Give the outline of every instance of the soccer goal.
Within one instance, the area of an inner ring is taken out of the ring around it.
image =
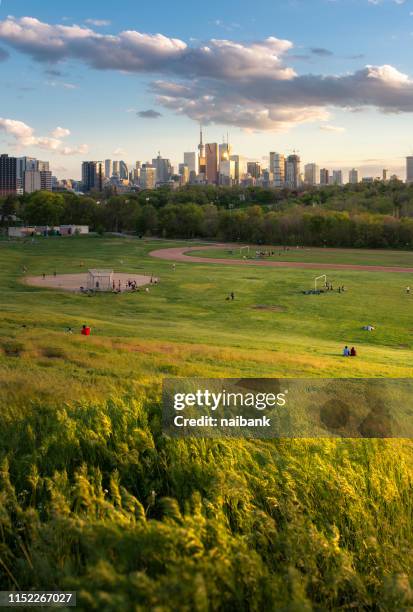
[[[244,247],[240,247],[240,255],[241,255],[245,254],[245,250],[246,252],[248,257],[250,254],[250,247],[248,246],[242,246]]]
[[[323,278],[324,282],[323,287],[326,287],[327,283],[327,275],[324,274],[324,275],[319,276],[314,279],[314,283],[315,291],[317,291],[319,280],[320,282]]]

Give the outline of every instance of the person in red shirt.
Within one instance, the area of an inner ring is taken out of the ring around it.
[[[81,334],[86,336],[90,336],[91,330],[91,328],[89,326],[83,325],[81,330]]]
[[[355,347],[352,347],[350,352],[350,356],[357,356],[357,353]]]

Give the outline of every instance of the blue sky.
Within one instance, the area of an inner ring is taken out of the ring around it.
[[[220,141],[228,131],[235,152],[252,159],[264,159],[270,150],[288,153],[299,149],[303,161],[333,168],[358,166],[365,175],[377,175],[384,166],[403,176],[403,158],[413,150],[410,128],[413,109],[413,1],[323,0],[265,0],[226,2],[211,0],[206,3],[175,2],[139,3],[125,0],[121,3],[2,0],[0,7],[0,65],[2,88],[0,103],[0,150],[49,159],[57,176],[79,177],[82,159],[124,159],[129,163],[153,158],[159,150],[176,164],[182,160],[183,151],[196,150],[199,120],[203,120],[206,141]],[[150,110],[157,118],[143,118],[137,113]],[[125,36],[124,31],[136,31],[141,35]]]

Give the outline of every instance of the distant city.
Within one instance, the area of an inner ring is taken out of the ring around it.
[[[145,162],[136,161],[131,168],[124,160],[83,161],[81,165],[81,180],[69,179],[56,179],[49,167],[49,162],[30,157],[15,157],[4,154],[0,154],[0,196],[21,195],[38,191],[71,191],[78,193],[110,190],[115,193],[125,193],[133,191],[153,189],[164,186],[175,188],[187,185],[239,186],[243,187],[260,186],[265,188],[299,190],[311,187],[365,183],[384,182],[401,179],[396,175],[390,175],[387,169],[383,168],[381,176],[360,176],[358,168],[352,168],[345,177],[342,170],[322,168],[315,162],[302,165],[300,156],[296,153],[288,155],[278,152],[269,152],[269,163],[265,164],[258,161],[250,161],[245,157],[233,153],[230,142],[214,143],[204,143],[203,133],[201,128],[197,150],[184,152],[182,162],[175,169],[169,160],[158,153],[157,157]],[[406,183],[413,183],[413,156],[407,156],[406,161]]]

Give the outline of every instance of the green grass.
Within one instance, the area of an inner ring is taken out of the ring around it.
[[[185,243],[92,237],[38,240],[35,244],[0,241],[0,587],[77,589],[80,610],[351,610],[412,610],[413,482],[413,447],[409,441],[296,440],[260,441],[168,440],[160,428],[160,383],[164,376],[411,377],[413,362],[413,297],[405,294],[410,275],[369,272],[331,272],[331,278],[349,289],[345,292],[305,297],[300,291],[310,287],[318,269],[306,270],[177,263],[175,271],[171,263],[148,256],[153,249]],[[24,267],[31,274],[75,272],[94,267],[109,267],[118,271],[154,274],[161,282],[148,293],[86,296],[26,286],[22,281]],[[393,253],[365,254],[385,265],[411,265],[406,262],[390,263]],[[357,345],[358,359],[341,358],[343,344]],[[83,322],[92,326],[91,338],[79,334]],[[355,252],[336,252],[335,259],[357,257]],[[366,322],[377,326],[373,334],[360,330]],[[320,261],[331,260],[331,251],[319,251]],[[235,302],[225,301],[230,290],[235,292]],[[67,325],[75,329],[73,336],[65,333]]]
[[[361,249],[340,249],[309,247],[300,248],[288,247],[286,251],[283,247],[271,246],[250,246],[250,250],[249,259],[255,259],[255,252],[259,250],[270,252],[274,251],[274,255],[264,257],[264,261],[281,261],[315,263],[327,263],[361,265],[373,265],[401,267],[413,267],[413,253],[409,251],[375,250]],[[211,258],[240,259],[247,255],[247,250],[240,252],[240,248],[213,248],[192,252],[191,255],[201,256]]]

